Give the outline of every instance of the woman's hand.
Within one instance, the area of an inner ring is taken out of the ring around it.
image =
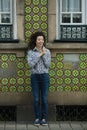
[[[45,49],[43,50],[42,50],[41,54],[38,56],[41,57],[46,54],[47,50]]]

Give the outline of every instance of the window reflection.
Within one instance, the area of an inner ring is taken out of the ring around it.
[[[10,10],[10,0],[0,0],[0,11],[3,12],[9,12]]]
[[[82,19],[81,14],[73,14],[73,23],[81,23],[82,21]]]
[[[81,10],[81,0],[62,0],[62,12],[80,12]]]
[[[70,23],[70,14],[63,14],[62,17],[62,23]]]
[[[10,15],[8,14],[3,14],[1,17],[1,22],[4,23],[10,23]]]

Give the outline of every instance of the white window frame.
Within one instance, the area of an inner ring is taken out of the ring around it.
[[[60,39],[60,25],[87,25],[87,0],[82,0],[82,23],[61,23],[61,19],[60,16],[61,18],[60,12],[61,14],[60,10],[61,12],[60,6],[61,8],[61,0],[56,0],[56,39]]]
[[[10,18],[10,23],[2,23],[0,22],[0,25],[13,25],[13,40],[17,39],[17,22],[16,9],[16,0],[10,0],[10,16],[11,20]],[[1,14],[0,16],[0,20],[1,22]],[[5,13],[5,12],[4,11],[4,13]]]
[[[13,2],[14,7],[13,8],[14,12],[13,15],[14,13],[13,17],[14,15],[13,20],[13,38],[16,39],[17,39],[17,21],[16,10],[17,12],[16,4],[16,0],[12,0]]]
[[[0,16],[0,24],[4,25],[8,25],[12,24],[12,0],[10,0],[10,12],[0,12],[0,14],[5,14],[10,14],[10,23],[2,23],[1,20],[1,15]]]

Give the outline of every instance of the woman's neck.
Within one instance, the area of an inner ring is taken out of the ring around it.
[[[38,47],[36,46],[37,49],[41,51],[42,51],[43,47]]]

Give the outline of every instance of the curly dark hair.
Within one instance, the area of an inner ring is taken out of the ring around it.
[[[35,48],[36,44],[36,40],[38,36],[43,36],[44,40],[44,45],[45,47],[45,43],[46,39],[45,36],[43,32],[38,31],[38,32],[33,33],[30,37],[29,41],[28,48],[29,49],[33,50]]]

